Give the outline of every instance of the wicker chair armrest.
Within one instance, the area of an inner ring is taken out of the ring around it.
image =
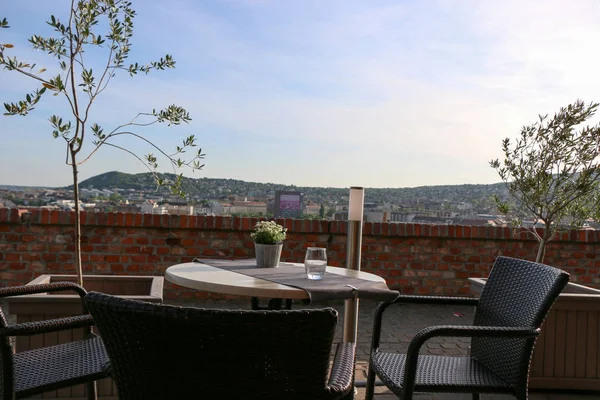
[[[432,326],[421,329],[414,337],[409,345],[409,351],[411,346],[420,346],[432,337],[480,337],[513,338],[525,338],[538,336],[540,332],[539,328],[535,329],[527,327],[510,327],[488,326],[474,326],[470,325],[466,326],[454,325],[440,325],[438,326]]]
[[[94,319],[89,315],[79,315],[75,316],[59,318],[33,322],[28,322],[11,325],[0,330],[0,337],[17,336],[25,336],[58,331],[69,329],[86,327],[90,327],[94,325]]]
[[[372,341],[371,350],[372,351],[379,347],[381,329],[383,314],[390,305],[406,303],[429,304],[463,305],[477,306],[479,298],[441,296],[428,296],[406,295],[400,295],[392,301],[384,302],[379,303],[374,316]]]
[[[396,299],[390,302],[390,304],[403,303],[434,304],[461,305],[467,305],[476,306],[478,303],[478,298],[466,297],[438,296],[430,296],[408,295],[399,295]]]
[[[108,360],[102,364],[102,370],[106,376],[113,378],[114,378],[114,370],[111,362],[109,361],[111,360]]]
[[[337,398],[345,395],[349,393],[353,386],[356,351],[356,347],[354,343],[347,343],[338,343],[334,360],[327,387],[330,393]]]
[[[535,337],[540,334],[541,330],[527,327],[509,327],[487,326],[469,326],[447,325],[439,325],[425,328],[419,331],[410,342],[407,353],[406,358],[404,374],[404,381],[406,384],[408,392],[412,393],[415,381],[419,350],[426,341],[434,337],[485,337],[508,338],[526,338]]]
[[[445,325],[432,326],[421,329],[413,338],[409,344],[407,354],[407,363],[410,356],[414,353],[415,358],[424,343],[428,340],[434,337],[484,337],[507,338],[522,338],[535,337],[540,334],[541,330],[539,328],[535,329],[526,327],[509,327],[487,326],[475,326]]]
[[[0,288],[0,297],[7,297],[50,292],[69,291],[67,290],[75,291],[82,298],[88,293],[80,286],[72,282],[55,282],[57,283],[42,284],[38,284],[19,286]]]

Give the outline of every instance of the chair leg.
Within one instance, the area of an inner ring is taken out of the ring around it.
[[[98,400],[98,398],[97,381],[91,381],[93,382],[89,382],[86,384],[87,398],[89,400]]]
[[[372,400],[374,395],[374,390],[376,375],[375,377],[375,372],[371,364],[371,362],[369,362],[367,378],[366,387],[365,400]]]

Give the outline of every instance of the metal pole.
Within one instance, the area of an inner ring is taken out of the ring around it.
[[[364,197],[364,188],[360,187],[351,187],[349,195],[348,217],[347,230],[347,241],[346,268],[351,270],[360,271],[361,267],[362,225],[363,221]],[[345,301],[345,311],[343,333],[343,341],[350,342],[356,343],[357,339],[359,301],[357,297],[358,291],[354,290],[354,298]]]
[[[347,252],[346,258],[347,262],[347,269],[350,269],[360,271],[361,267],[362,224],[362,221],[348,221]],[[356,344],[358,324],[358,314],[359,300],[356,296],[357,293],[355,291],[355,297],[345,301],[345,311],[343,331],[343,338],[344,342],[352,342]]]

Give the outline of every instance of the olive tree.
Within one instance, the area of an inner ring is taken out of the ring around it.
[[[568,228],[581,227],[585,220],[598,215],[598,179],[600,175],[599,151],[600,141],[600,125],[583,127],[583,123],[594,115],[598,107],[597,103],[586,104],[579,100],[561,109],[551,118],[541,114],[536,122],[521,129],[520,136],[513,144],[509,138],[503,139],[502,148],[505,157],[502,162],[497,159],[490,161],[490,166],[495,169],[508,188],[508,192],[514,201],[512,205],[495,195],[494,199],[499,211],[508,216],[516,226],[523,226],[523,218],[532,218],[533,222],[525,228],[540,242],[535,262],[542,262],[547,244],[563,229]],[[544,224],[544,229],[536,230],[537,223]]]
[[[66,164],[71,167],[75,213],[75,234],[74,238],[78,281],[82,285],[80,208],[78,182],[79,167],[88,161],[101,147],[110,146],[128,153],[142,162],[153,175],[158,187],[165,187],[177,194],[182,194],[181,186],[183,177],[180,168],[189,167],[192,171],[203,168],[199,160],[203,158],[201,150],[195,150],[189,154],[183,155],[197,145],[194,135],[187,136],[172,152],[164,150],[135,130],[156,124],[177,125],[190,122],[191,118],[185,109],[174,104],[162,109],[139,113],[130,121],[109,129],[93,118],[94,102],[107,87],[117,72],[124,71],[132,77],[140,73],[147,74],[152,71],[174,68],[175,60],[168,54],[156,61],[140,63],[127,61],[132,46],[135,12],[130,2],[121,0],[72,0],[64,19],[51,15],[47,24],[53,28],[54,36],[33,35],[28,40],[34,49],[42,51],[57,60],[49,69],[56,72],[50,77],[46,69],[7,54],[8,50],[15,51],[13,44],[0,44],[0,64],[7,70],[25,76],[39,86],[18,101],[4,104],[6,111],[4,115],[28,115],[45,94],[54,93],[54,101],[62,100],[67,108],[67,115],[50,115],[49,120],[53,138],[64,141],[66,148]],[[134,137],[157,153],[142,155],[119,144],[118,139],[126,136]],[[173,181],[166,179],[158,171],[158,158],[164,158],[171,166],[176,177]],[[103,54],[104,59],[91,65],[98,53]],[[0,22],[0,27],[8,28],[8,21],[4,17]]]

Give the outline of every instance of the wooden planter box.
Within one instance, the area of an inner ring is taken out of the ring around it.
[[[73,292],[63,292],[61,293],[25,295],[8,299],[9,313],[15,318],[17,323],[36,321],[81,314],[82,310],[79,296]],[[161,303],[162,299],[164,278],[155,276],[84,275],[84,286],[87,291],[96,291],[148,302]],[[82,339],[84,332],[80,329],[57,332],[25,337],[18,337],[16,341],[16,352]],[[84,384],[47,393],[37,398],[70,399],[77,399],[86,400]],[[111,379],[102,379],[98,384],[100,400],[118,400],[116,388]],[[64,281],[76,282],[76,275],[42,275],[27,284],[50,283]]]
[[[555,302],[542,327],[542,333],[537,339],[531,364],[530,377],[530,388],[547,389],[585,390],[600,391],[600,290],[572,283],[568,284]],[[485,279],[475,278],[469,278],[473,291],[479,293],[485,284]]]

